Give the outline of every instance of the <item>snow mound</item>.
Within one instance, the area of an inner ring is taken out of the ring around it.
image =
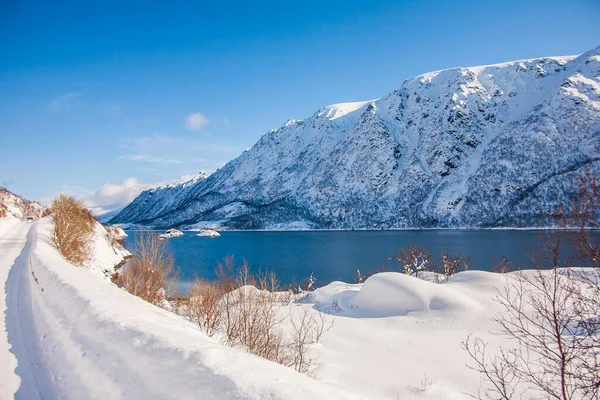
[[[131,253],[122,246],[118,241],[125,237],[120,234],[127,236],[123,230],[118,227],[118,231],[107,229],[99,223],[96,223],[92,240],[93,253],[91,259],[87,264],[86,268],[94,273],[105,277],[108,279],[124,261],[124,259],[131,257]]]
[[[418,312],[441,311],[448,313],[480,310],[481,306],[461,285],[444,283],[438,284],[396,272],[377,273],[369,278],[361,285],[357,284],[352,285],[341,282],[333,282],[309,294],[305,301],[318,304],[320,309],[338,312],[344,315],[359,318],[375,318],[397,316]],[[472,276],[465,279],[467,281],[476,281],[478,277]],[[488,273],[481,276],[487,278]]]
[[[436,284],[412,277],[402,273],[388,272],[374,275],[366,280],[362,287],[353,300],[353,305],[357,308],[360,315],[366,317],[383,317],[405,315],[412,312],[421,312],[438,310],[443,311],[450,311],[461,309],[478,308],[477,304],[463,294],[445,285]]]

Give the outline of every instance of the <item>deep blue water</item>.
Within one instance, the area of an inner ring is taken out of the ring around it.
[[[532,267],[528,254],[537,249],[540,240],[538,231],[488,230],[413,230],[408,231],[321,231],[299,232],[221,232],[221,238],[195,237],[196,232],[185,232],[183,237],[169,239],[169,243],[183,280],[191,280],[195,276],[213,280],[216,264],[228,255],[234,255],[237,261],[247,260],[253,270],[274,270],[282,283],[287,284],[294,279],[299,282],[313,273],[319,285],[336,280],[351,282],[358,268],[364,273],[383,267],[394,272],[400,265],[387,257],[395,255],[400,247],[407,247],[413,244],[425,248],[438,258],[447,247],[451,254],[469,255],[473,261],[471,269],[490,270],[495,261],[506,255],[514,265],[521,267]],[[134,242],[135,232],[129,232],[125,247],[132,249]]]

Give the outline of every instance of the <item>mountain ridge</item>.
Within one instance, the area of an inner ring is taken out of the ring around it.
[[[600,138],[600,51],[599,47],[579,56],[545,57],[470,68],[460,67],[423,74],[407,80],[395,91],[378,99],[365,102],[341,103],[323,107],[305,120],[291,120],[262,136],[254,146],[206,179],[188,186],[186,191],[155,196],[152,208],[147,205],[149,195],[144,192],[112,219],[110,223],[132,223],[161,228],[173,226],[198,228],[207,226],[243,229],[266,229],[296,227],[319,229],[502,227],[548,226],[547,211],[563,203],[576,191],[573,176],[587,166],[595,176],[599,176]]]

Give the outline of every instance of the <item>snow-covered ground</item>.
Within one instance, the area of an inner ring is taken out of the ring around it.
[[[364,397],[309,378],[285,367],[219,344],[205,335],[193,324],[171,313],[153,306],[111,284],[101,275],[67,264],[50,243],[51,221],[47,218],[31,225],[8,217],[0,220],[0,274],[5,295],[0,305],[3,315],[0,337],[0,398],[38,399],[43,398],[166,399],[223,399],[236,398],[259,399],[358,399]],[[108,251],[95,252],[93,264],[107,255]],[[102,245],[99,238],[95,245]]]
[[[400,273],[382,273],[372,276],[362,284],[332,283],[304,296],[302,302],[282,303],[280,311],[285,315],[302,315],[304,311],[315,316],[324,316],[332,326],[309,351],[315,367],[308,376],[234,348],[225,347],[199,330],[196,325],[173,313],[156,307],[123,291],[108,281],[105,273],[119,257],[110,247],[110,240],[98,229],[93,259],[87,268],[78,268],[66,263],[50,243],[51,219],[44,218],[31,225],[11,217],[0,219],[0,283],[3,287],[0,308],[5,318],[0,321],[0,398],[75,398],[274,399],[465,399],[486,387],[479,375],[465,366],[471,361],[460,345],[471,332],[489,343],[489,350],[510,344],[492,332],[498,329],[491,318],[502,310],[492,298],[512,275],[477,271],[461,272],[440,284],[432,283],[431,274],[420,280]],[[282,328],[287,333],[291,328],[288,321]]]

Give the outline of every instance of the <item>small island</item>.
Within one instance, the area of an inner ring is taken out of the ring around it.
[[[183,233],[177,229],[170,229],[165,232],[165,233],[158,235],[158,237],[164,239],[178,237],[183,236]]]
[[[196,236],[203,237],[217,237],[221,236],[217,231],[210,229],[203,229],[201,232],[196,235]]]

